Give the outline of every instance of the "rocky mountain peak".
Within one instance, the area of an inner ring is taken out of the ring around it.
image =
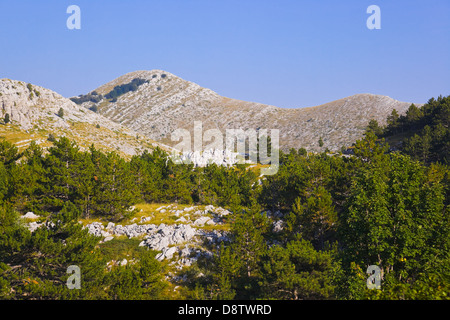
[[[294,109],[281,108],[265,104],[243,101],[220,96],[212,90],[204,88],[192,82],[184,80],[168,72],[161,70],[137,71],[126,74],[94,90],[103,96],[101,101],[88,101],[81,104],[87,108],[96,108],[100,114],[135,131],[167,144],[174,145],[170,138],[172,133],[177,129],[193,130],[194,121],[201,121],[205,130],[216,127],[225,133],[226,129],[279,129],[281,149],[286,149],[303,147],[311,151],[319,151],[326,148],[337,151],[343,146],[348,146],[361,137],[369,121],[374,118],[381,124],[385,123],[387,116],[395,109],[401,114],[405,112],[411,103],[398,101],[389,97],[367,93],[358,94],[317,106]],[[137,79],[141,79],[144,83],[113,98],[106,96],[120,86],[127,86]],[[323,149],[318,143],[321,137],[324,143]]]

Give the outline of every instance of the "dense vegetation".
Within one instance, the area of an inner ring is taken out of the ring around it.
[[[229,168],[213,165],[197,169],[190,165],[175,165],[160,148],[125,161],[114,152],[103,153],[93,147],[82,152],[73,141],[60,137],[46,153],[34,142],[22,153],[10,143],[0,141],[0,297],[6,299],[153,299],[170,298],[164,278],[164,265],[154,258],[155,253],[144,248],[134,251],[138,263],[124,267],[105,268],[108,253],[98,247],[98,238],[89,235],[77,221],[82,218],[95,218],[106,221],[119,221],[132,214],[127,208],[138,202],[156,203],[167,202],[210,204],[226,207],[232,211],[230,238],[214,250],[212,259],[204,259],[184,271],[187,280],[183,298],[196,299],[448,299],[450,290],[450,232],[448,148],[449,98],[440,97],[419,108],[412,105],[405,117],[390,116],[384,129],[372,120],[364,137],[355,143],[352,156],[321,154],[308,154],[302,149],[280,154],[280,169],[276,175],[264,177],[260,182],[257,174],[242,164]],[[79,265],[84,271],[82,290],[70,290],[65,286],[67,265]],[[40,228],[32,233],[22,224],[19,214],[32,211],[47,218],[47,228]],[[382,271],[382,290],[369,290],[366,286],[368,265],[378,265]],[[279,211],[284,227],[275,233],[267,210],[274,213]],[[406,132],[399,150],[393,151],[385,141]]]
[[[77,104],[82,104],[86,102],[91,102],[95,104],[98,103],[105,98],[110,100],[110,102],[116,102],[118,97],[128,92],[137,90],[139,86],[145,83],[147,83],[150,81],[142,79],[136,78],[129,83],[124,84],[116,86],[110,92],[103,96],[103,95],[99,94],[95,91],[85,95],[80,95],[76,97],[71,98],[70,100]],[[96,108],[95,110],[91,110],[96,112]]]
[[[137,90],[139,86],[145,83],[147,83],[150,81],[142,79],[136,78],[129,83],[117,86],[115,86],[113,90],[106,94],[105,97],[107,99],[115,99],[120,96],[128,92]]]
[[[77,104],[81,104],[87,102],[91,102],[96,103],[100,102],[103,98],[103,96],[98,94],[96,91],[93,92],[86,95],[80,95],[77,97],[70,98],[70,100]]]
[[[370,128],[376,134],[389,140],[395,141],[400,140],[399,148],[406,154],[410,155],[414,159],[427,163],[438,162],[448,164],[450,163],[450,130],[449,126],[450,120],[450,97],[443,97],[441,96],[436,99],[431,98],[426,104],[419,108],[412,104],[405,115],[399,116],[395,109],[388,118],[388,125],[384,128],[380,128],[376,122],[372,122]]]

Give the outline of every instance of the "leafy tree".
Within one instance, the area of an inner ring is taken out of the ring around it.
[[[348,209],[343,213],[341,235],[345,245],[343,255],[348,267],[352,261],[363,270],[370,265],[378,265],[383,271],[383,279],[391,279],[385,283],[390,289],[396,283],[413,285],[416,281],[422,281],[436,272],[448,268],[449,226],[449,213],[444,204],[443,187],[439,179],[427,177],[427,170],[419,164],[402,155],[391,154],[388,160],[388,165],[361,171],[358,175],[352,188],[352,192],[348,202]]]

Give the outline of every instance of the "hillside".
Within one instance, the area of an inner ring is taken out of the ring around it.
[[[26,147],[33,139],[45,147],[52,144],[48,139],[50,135],[54,137],[65,136],[76,141],[82,149],[88,147],[93,144],[98,148],[108,151],[114,150],[124,155],[132,155],[147,149],[152,149],[159,144],[145,137],[90,110],[82,108],[66,98],[48,89],[19,81],[4,79],[0,79],[0,124],[0,136],[20,147]],[[9,115],[10,123],[3,124],[6,113]],[[58,115],[60,109],[63,109],[63,116]]]
[[[126,74],[92,91],[104,97],[99,101],[88,101],[79,104],[87,108],[96,107],[99,113],[110,119],[157,141],[171,144],[170,135],[177,127],[193,131],[194,121],[203,121],[203,130],[218,128],[224,133],[226,129],[245,129],[280,129],[280,144],[283,150],[303,147],[311,151],[318,151],[326,149],[338,150],[343,146],[348,146],[361,137],[370,119],[374,119],[385,125],[387,116],[395,109],[403,115],[411,103],[398,101],[386,96],[367,94],[359,94],[314,107],[289,109],[223,97],[209,89],[203,88],[195,83],[184,80],[170,73],[160,70],[138,71]],[[117,87],[129,85],[134,79],[142,79],[143,83],[131,90],[109,99],[104,98]],[[321,137],[324,143],[323,148],[319,147],[318,142]]]

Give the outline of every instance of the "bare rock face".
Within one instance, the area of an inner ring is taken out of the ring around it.
[[[26,144],[36,139],[38,143],[45,141],[47,137],[42,136],[42,132],[51,133],[56,137],[65,136],[77,141],[81,145],[90,146],[93,142],[98,147],[109,150],[119,151],[128,155],[135,155],[138,149],[150,149],[158,144],[142,135],[140,141],[136,140],[137,133],[92,111],[77,105],[70,100],[48,89],[19,81],[7,79],[0,79],[0,118],[3,119],[9,113],[10,124],[24,131],[24,134],[30,133],[30,139],[24,142]]]
[[[224,136],[227,129],[280,129],[280,147],[284,149],[304,147],[311,151],[319,151],[327,148],[333,151],[352,144],[361,137],[369,121],[373,119],[384,125],[387,117],[395,108],[399,114],[404,114],[411,103],[398,101],[386,96],[367,94],[359,94],[314,107],[293,109],[287,109],[258,103],[242,101],[223,97],[210,90],[161,70],[130,72],[96,89],[99,94],[105,95],[116,86],[129,83],[134,79],[142,79],[148,81],[139,86],[137,90],[128,92],[118,97],[116,102],[106,99],[96,104],[100,113],[110,119],[155,140],[174,146],[177,142],[171,142],[171,133],[178,129],[187,129],[193,134],[194,121],[203,121],[203,131],[214,128],[220,129]],[[317,144],[321,137],[324,143],[322,148]],[[87,102],[83,106],[90,107],[93,103]]]

